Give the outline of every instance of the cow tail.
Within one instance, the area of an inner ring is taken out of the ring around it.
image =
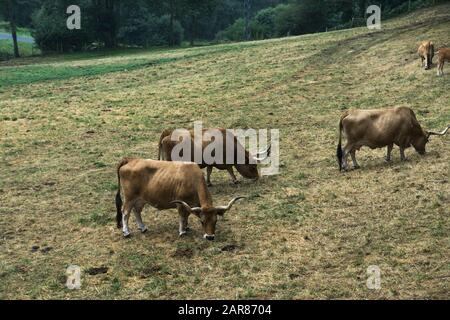
[[[160,139],[158,147],[158,155],[157,159],[160,160],[162,159],[162,142],[161,140],[163,139]]]
[[[115,199],[117,213],[116,216],[117,228],[121,229],[122,225],[122,206],[123,204],[120,193],[121,189],[120,178],[120,174],[119,172],[120,168],[128,163],[130,159],[126,158],[122,159],[117,168],[118,186],[118,188]]]
[[[342,144],[342,138],[343,126],[342,122],[344,118],[349,114],[347,113],[345,113],[341,118],[339,122],[339,139],[337,147],[336,154],[339,166],[339,169],[341,172],[342,168],[343,155]]]

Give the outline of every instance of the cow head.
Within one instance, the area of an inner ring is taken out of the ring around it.
[[[434,45],[432,42],[428,42],[425,47],[426,51],[426,61],[425,68],[426,70],[431,69],[432,65],[432,61],[434,56]]]
[[[423,134],[418,136],[411,141],[411,143],[416,151],[421,155],[424,155],[426,152],[426,144],[427,144],[429,140],[429,136],[427,134]]]
[[[235,164],[236,169],[244,178],[256,180],[259,179],[259,173],[257,165],[266,159],[270,156],[271,149],[270,145],[266,150],[258,152],[253,158],[254,159],[250,159],[251,155],[247,152],[246,151],[245,158],[245,164]]]
[[[226,211],[230,210],[233,205],[237,200],[245,198],[246,197],[239,196],[232,199],[226,206],[208,207],[200,208],[202,207],[190,207],[186,202],[179,200],[172,201],[171,203],[175,204],[179,204],[183,206],[187,210],[191,213],[196,215],[200,219],[202,226],[204,234],[203,238],[207,240],[214,240],[215,236],[215,231],[217,220],[217,216],[223,216]]]
[[[449,131],[450,127],[450,124],[447,128],[440,132],[435,132],[431,131],[425,132],[414,139],[411,142],[413,146],[418,153],[422,155],[425,154],[425,148],[427,143],[428,143],[430,136],[435,135],[439,136],[443,136]]]

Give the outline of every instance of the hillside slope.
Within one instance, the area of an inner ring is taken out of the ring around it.
[[[382,30],[371,32],[364,28],[282,39],[190,49],[143,51],[128,54],[33,58],[0,64],[0,162],[0,298],[196,298],[296,298],[448,298],[450,211],[450,136],[432,139],[423,157],[408,149],[409,161],[401,163],[396,148],[393,162],[387,165],[383,160],[384,150],[362,149],[358,156],[363,169],[340,174],[334,157],[338,134],[338,119],[343,110],[351,108],[377,108],[401,105],[412,106],[424,128],[441,129],[450,123],[450,65],[445,66],[446,76],[437,78],[435,70],[422,70],[415,50],[420,40],[431,39],[438,45],[449,44],[450,6],[446,4],[385,23]],[[192,233],[185,238],[178,238],[178,216],[174,210],[158,213],[148,206],[142,215],[150,230],[145,235],[138,234],[131,217],[133,238],[125,240],[115,226],[114,194],[117,188],[116,165],[123,156],[156,157],[159,133],[165,128],[191,126],[194,120],[204,120],[204,125],[231,128],[279,128],[281,135],[281,174],[254,182],[243,180],[240,185],[230,185],[226,173],[214,171],[212,193],[216,204],[224,203],[233,195],[247,195],[248,199],[238,204],[218,223],[216,242],[203,242],[198,221],[191,216]],[[65,289],[65,270],[71,263],[83,267],[82,289],[73,291]],[[381,290],[370,290],[366,287],[367,267],[375,264],[381,268]],[[107,273],[89,276],[89,267],[108,267]]]

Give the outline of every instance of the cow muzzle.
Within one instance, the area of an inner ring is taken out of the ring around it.
[[[204,234],[203,238],[209,241],[213,241],[215,239],[215,235],[214,234],[212,235]]]

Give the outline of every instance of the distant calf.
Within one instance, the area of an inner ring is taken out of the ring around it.
[[[450,62],[450,48],[440,48],[437,53],[438,57],[438,66],[437,75],[439,76],[444,74],[443,69],[445,61],[446,61]]]
[[[418,54],[421,59],[422,65],[425,69],[426,70],[431,69],[433,57],[434,57],[434,44],[430,41],[425,41],[420,44],[420,45],[418,49]]]
[[[179,234],[184,235],[187,230],[189,214],[195,214],[201,221],[205,239],[214,241],[217,216],[222,215],[231,208],[235,201],[244,197],[236,197],[229,202],[227,206],[213,206],[212,198],[207,188],[202,171],[195,163],[171,162],[130,158],[124,158],[119,164],[117,169],[118,179],[118,190],[116,195],[117,227],[121,228],[125,237],[129,236],[128,221],[131,212],[133,209],[139,230],[144,233],[148,228],[142,222],[141,213],[146,203],[160,210],[177,208],[179,215]],[[124,198],[123,204],[120,193],[122,189]]]
[[[424,131],[419,124],[413,111],[407,107],[397,107],[389,109],[359,110],[346,111],[342,116],[339,123],[339,141],[337,149],[337,156],[340,170],[347,170],[347,162],[348,154],[350,154],[352,159],[354,168],[359,168],[356,158],[356,151],[363,146],[367,146],[373,149],[387,146],[387,150],[386,161],[390,161],[392,149],[394,144],[400,147],[401,160],[406,160],[404,152],[406,148],[413,146],[416,151],[421,155],[425,154],[425,147],[429,140],[430,135],[445,135],[449,129],[450,126],[440,133]],[[347,142],[344,148],[341,147],[342,137],[343,132],[347,138]]]

